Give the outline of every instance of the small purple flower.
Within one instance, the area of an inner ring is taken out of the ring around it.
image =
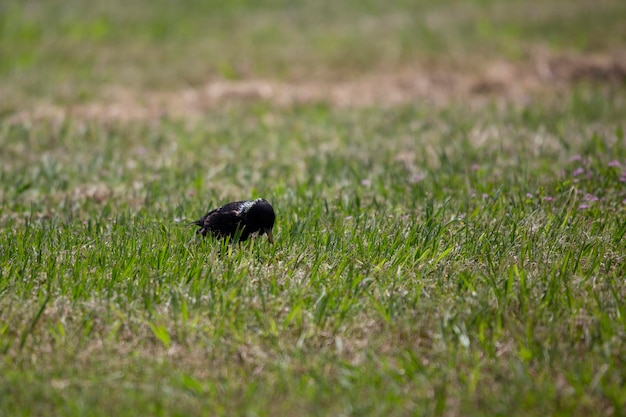
[[[553,197],[551,196],[545,196],[544,199],[544,201],[549,202],[553,201]]]
[[[570,159],[571,162],[578,161],[582,161],[582,156],[578,154],[573,156]]]
[[[621,167],[621,166],[620,162],[616,160],[611,160],[613,161],[609,161],[608,164],[609,167]]]
[[[361,185],[368,187],[371,185],[371,181],[368,179],[364,179],[361,181]]]
[[[425,178],[425,174],[421,173],[416,173],[412,175],[409,180],[410,183],[416,183],[420,182]]]
[[[572,172],[572,176],[578,176],[584,173],[585,172],[584,168],[580,167],[579,167]]]
[[[582,210],[587,209],[591,206],[589,204],[583,203],[578,206],[578,210]]]
[[[599,200],[599,198],[593,194],[587,193],[583,198],[584,201],[590,202],[594,202]]]
[[[485,199],[489,198],[489,194],[484,193],[483,192],[482,197]]]
[[[471,166],[471,170],[474,171],[475,171],[479,170],[480,166],[477,164],[472,164]]]
[[[529,193],[526,193],[526,197],[530,199],[531,198],[533,198],[533,194]]]

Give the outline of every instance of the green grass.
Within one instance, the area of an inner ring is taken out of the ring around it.
[[[201,85],[209,78],[234,79],[256,77],[287,79],[329,78],[350,79],[362,73],[393,71],[420,61],[430,64],[445,63],[482,72],[481,62],[497,57],[521,60],[538,47],[560,52],[578,51],[594,53],[621,50],[626,33],[623,20],[626,15],[626,5],[620,0],[606,0],[597,4],[584,0],[480,1],[448,0],[435,2],[420,0],[383,2],[355,0],[287,1],[187,1],[183,3],[161,0],[149,2],[112,0],[101,4],[78,0],[54,0],[44,1],[4,0],[0,6],[0,74],[4,99],[0,110],[9,111],[24,105],[25,97],[40,97],[72,104],[98,96],[106,86],[119,85],[153,89],[176,88]]]
[[[405,414],[414,413],[535,415],[600,413],[613,416],[624,408],[624,235],[626,150],[618,122],[607,122],[600,130],[570,116],[572,108],[544,109],[551,122],[564,127],[558,134],[529,126],[525,109],[508,108],[500,116],[449,109],[443,114],[425,108],[407,107],[389,110],[333,111],[320,106],[281,110],[259,105],[216,112],[192,128],[167,120],[148,126],[85,124],[5,126],[1,249],[0,348],[3,355],[0,410],[34,416],[51,409],[67,415],[184,414],[194,413],[223,414]],[[182,223],[227,200],[260,195],[270,198],[278,213],[276,246],[260,238],[239,248],[196,238]],[[15,157],[23,147],[33,151],[21,160]],[[444,129],[443,119],[454,121],[454,130]],[[586,202],[587,193],[601,200]],[[616,159],[622,168],[608,166]],[[579,167],[586,173],[572,176]]]
[[[0,54],[0,91],[9,92],[0,119],[0,415],[134,416],[139,415],[273,415],[620,416],[626,415],[626,155],[624,83],[582,82],[513,103],[494,97],[432,106],[425,102],[394,106],[339,108],[321,102],[282,106],[259,100],[225,101],[192,118],[167,117],[126,121],[72,116],[56,119],[12,117],[21,110],[48,101],[80,106],[84,99],[97,101],[102,82],[135,89],[174,89],[192,79],[200,85],[215,76],[175,59],[205,44],[229,76],[292,79],[308,74],[325,80],[377,72],[376,54],[418,28],[402,17],[406,11],[423,12],[434,22],[458,21],[458,26],[438,26],[433,36],[407,43],[407,55],[379,64],[392,70],[429,59],[478,65],[460,50],[470,46],[491,58],[521,59],[518,52],[547,40],[557,49],[586,51],[572,35],[577,29],[606,27],[601,52],[623,44],[617,21],[622,2],[607,2],[595,10],[575,1],[564,10],[559,2],[396,2],[393,11],[373,3],[264,3],[231,2],[209,19],[218,25],[204,25],[205,2],[190,2],[185,10],[167,2],[98,5],[2,2]],[[265,196],[277,210],[274,246],[263,236],[238,246],[198,237],[185,224],[224,202]],[[505,22],[508,29],[483,24],[466,31],[479,14]],[[354,41],[353,56],[331,52],[348,39]],[[241,31],[232,48],[224,48],[233,21]],[[247,73],[238,67],[247,59],[260,63]],[[101,58],[113,64],[98,74]],[[153,65],[155,56],[166,56],[165,65]],[[337,12],[318,25],[330,7]],[[353,28],[361,26],[363,38],[353,36]],[[280,49],[285,35],[294,42]],[[15,41],[26,48],[8,48]]]

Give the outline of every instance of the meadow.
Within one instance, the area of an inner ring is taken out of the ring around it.
[[[625,1],[355,1],[111,1],[107,2],[6,0],[0,8],[0,416],[231,416],[410,416],[626,416],[626,86]],[[274,246],[263,236],[238,245],[197,237],[187,223],[225,202],[257,197],[267,198],[277,211]]]

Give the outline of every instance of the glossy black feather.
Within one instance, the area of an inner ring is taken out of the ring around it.
[[[206,214],[198,220],[190,223],[200,227],[196,232],[204,236],[211,234],[217,237],[222,238],[230,237],[233,240],[238,237],[240,241],[245,241],[253,234],[258,233],[259,235],[268,234],[269,241],[273,243],[273,237],[272,232],[275,221],[275,215],[273,207],[264,199],[258,199],[254,200],[249,200],[232,202],[211,211]]]

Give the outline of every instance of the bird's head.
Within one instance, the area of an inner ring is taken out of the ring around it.
[[[275,213],[271,204],[264,199],[259,198],[259,199],[254,200],[247,210],[247,217],[248,221],[254,228],[258,230],[259,235],[267,234],[269,242],[273,244],[273,229],[275,221]]]

